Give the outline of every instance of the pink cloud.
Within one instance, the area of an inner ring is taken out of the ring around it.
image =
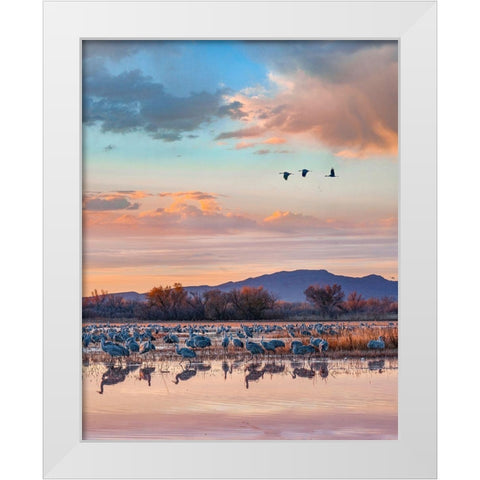
[[[220,211],[220,207],[217,201],[218,195],[206,192],[194,191],[189,191],[185,192],[168,192],[157,194],[161,197],[172,197],[175,199],[167,209],[168,211],[173,212],[177,211],[190,201],[194,203],[197,202],[203,212],[211,213]]]
[[[263,219],[262,226],[268,230],[269,229],[301,234],[314,231],[323,235],[328,235],[341,233],[345,235],[349,235],[356,236],[360,235],[385,234],[395,236],[397,232],[397,217],[377,218],[363,220],[344,218],[339,219],[329,218],[322,219],[313,216],[296,213],[289,211],[275,211],[269,216]]]
[[[235,149],[238,150],[243,149],[255,147],[256,143],[243,142],[239,142],[235,145]]]
[[[136,214],[131,213],[119,215],[112,212],[100,212],[84,211],[84,228],[92,233],[103,235],[133,234],[138,235],[155,235],[198,234],[207,233],[212,234],[231,233],[258,227],[256,222],[245,216],[223,212],[221,207],[217,200],[217,194],[197,191],[181,191],[179,192],[163,192],[158,194],[159,197],[170,197],[172,201],[168,206],[150,210],[142,211]]]
[[[263,225],[268,228],[286,230],[302,228],[302,230],[306,228],[310,229],[313,228],[317,228],[325,224],[317,218],[311,216],[295,213],[288,211],[275,211],[269,216],[263,219]]]
[[[306,134],[330,149],[338,156],[345,158],[364,158],[377,155],[394,156],[398,155],[398,65],[395,59],[391,59],[391,51],[378,49],[374,52],[368,50],[360,53],[343,66],[342,81],[331,82],[327,79],[300,70],[288,75],[272,75],[271,79],[277,86],[274,95],[249,96],[244,93],[233,95],[229,100],[241,102],[249,120],[255,125],[219,134],[217,139],[238,138],[260,138],[267,135],[272,135],[271,139],[283,139],[284,135],[294,136]]]
[[[282,144],[286,143],[286,139],[278,137],[272,137],[262,142],[262,143],[267,144]]]

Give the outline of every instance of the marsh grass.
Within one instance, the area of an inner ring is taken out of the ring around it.
[[[322,335],[329,343],[329,350],[335,351],[342,350],[347,351],[364,350],[368,350],[367,345],[370,340],[383,336],[385,340],[385,350],[398,349],[398,327],[392,327],[388,328],[380,327],[371,327],[367,329],[360,327],[355,327],[352,329],[347,329],[341,330],[339,334],[335,335]]]

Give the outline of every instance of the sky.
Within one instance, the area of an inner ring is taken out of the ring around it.
[[[397,280],[398,256],[398,58],[397,41],[84,41],[82,84],[83,128],[83,285],[85,296],[95,289],[113,292],[130,291],[145,292],[158,285],[213,285],[279,271],[302,269],[325,269],[333,273],[355,277],[374,274]],[[286,182],[279,172],[293,172]],[[333,167],[338,178],[325,177]],[[305,168],[311,170],[304,178],[298,170]]]

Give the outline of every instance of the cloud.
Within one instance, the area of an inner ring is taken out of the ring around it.
[[[254,154],[261,155],[269,154],[270,152],[270,150],[266,149],[262,149],[255,151]]]
[[[128,196],[131,199],[136,199],[145,198],[151,196],[153,194],[142,191],[128,190],[119,190],[115,192],[111,192],[114,194],[119,194]]]
[[[132,200],[143,198],[152,195],[145,192],[125,190],[126,191],[120,191],[104,193],[85,193],[83,201],[83,209],[85,210],[102,212],[100,211],[125,210],[138,210],[141,204],[137,202],[132,203]]]
[[[117,210],[126,209],[132,206],[126,197],[100,198],[98,197],[85,200],[84,205],[84,209],[87,210],[103,211],[108,210]]]
[[[286,232],[293,234],[305,234],[315,232],[322,235],[328,236],[340,234],[355,237],[366,235],[379,235],[394,238],[397,234],[398,224],[397,217],[365,219],[364,220],[351,218],[319,218],[289,211],[278,211],[273,212],[270,216],[264,218],[261,224],[266,230],[274,230]]]
[[[163,239],[167,236],[224,235],[258,230],[258,226],[255,221],[241,215],[206,209],[200,206],[181,202],[174,203],[166,208],[159,208],[152,210],[142,211],[137,214],[123,214],[118,216],[106,215],[107,212],[85,212],[86,217],[84,222],[85,230],[89,232],[89,237],[94,238],[99,236],[116,237],[123,235],[141,237],[161,236]]]
[[[172,95],[166,92],[164,86],[145,75],[139,69],[121,72],[117,75],[111,74],[102,65],[89,70],[88,66],[84,69],[83,86],[83,122],[87,125],[98,124],[103,132],[125,133],[141,131],[155,139],[171,142],[180,141],[184,133],[194,131],[215,117],[228,115],[234,118],[241,118],[239,102],[233,101],[224,106],[224,90],[218,90],[213,93],[203,91],[191,93],[184,97]]]
[[[286,139],[277,137],[272,137],[262,142],[262,143],[267,144],[273,145],[277,144],[281,144],[286,143]]]
[[[172,200],[168,204],[154,209],[139,211],[139,203],[127,202],[118,193],[98,195],[95,198],[96,203],[91,203],[84,210],[84,227],[90,230],[90,235],[112,236],[125,235],[141,237],[183,235],[228,235],[237,234],[260,235],[319,235],[323,238],[340,235],[353,237],[372,236],[395,239],[397,235],[398,225],[396,216],[366,219],[350,218],[320,218],[295,212],[278,210],[263,219],[256,219],[243,213],[232,213],[224,210],[218,200],[221,195],[215,193],[198,191],[159,192],[158,197]],[[115,210],[124,210],[120,215]]]
[[[328,148],[340,158],[365,158],[378,155],[393,156],[398,155],[398,67],[396,42],[385,42],[356,45],[351,43],[338,45],[334,43],[323,43],[317,47],[314,42],[300,42],[300,45],[274,45],[274,48],[265,47],[264,56],[277,71],[270,74],[271,87],[269,94],[250,96],[242,92],[228,96],[230,102],[238,101],[247,115],[249,126],[220,133],[216,139],[243,138],[259,138],[270,135],[274,138],[299,135],[308,136]],[[276,55],[284,50],[285,56]]]
[[[172,142],[179,141],[183,138],[179,132],[169,132],[161,131],[151,135],[152,138],[158,140],[162,140],[166,142]]]
[[[342,158],[366,158],[373,155],[398,155],[398,50],[396,41],[249,41],[236,44],[251,57],[267,66],[269,84],[248,86],[235,93],[223,86],[213,92],[193,91],[178,97],[166,91],[163,84],[137,69],[113,74],[106,68],[110,61],[119,61],[142,52],[151,53],[152,57],[181,58],[188,48],[189,42],[101,41],[86,41],[84,45],[83,109],[85,125],[98,124],[104,132],[126,133],[138,131],[143,132],[160,141],[175,142],[185,137],[192,138],[192,132],[219,118],[226,117],[240,123],[241,127],[218,133],[214,140],[254,138],[271,137],[262,141],[267,144],[284,143],[285,136],[308,135]]]
[[[213,200],[218,198],[218,194],[211,193],[198,191],[181,191],[177,192],[162,192],[157,195],[163,197],[183,197],[192,199],[197,200]]]
[[[242,149],[251,148],[257,145],[256,144],[256,143],[243,142],[239,142],[235,145],[235,149],[238,150]]]
[[[251,56],[263,62],[274,72],[281,75],[288,75],[301,70],[312,76],[320,77],[332,83],[351,81],[352,77],[371,72],[371,65],[363,63],[364,59],[375,59],[381,56],[396,63],[398,59],[397,41],[373,41],[369,40],[363,41],[336,41],[272,41],[268,42],[256,41],[246,42],[244,46]],[[352,71],[352,64],[361,59],[362,70]]]
[[[140,206],[140,204],[138,203],[133,203],[135,204],[131,204],[128,208],[127,206],[127,210],[138,210]]]
[[[255,137],[259,136],[264,132],[264,128],[257,126],[249,127],[233,131],[228,132],[224,132],[216,136],[214,140],[221,140],[233,138],[244,138]]]
[[[286,143],[286,140],[282,138],[274,137],[266,140],[264,140],[260,142],[239,142],[235,145],[235,149],[238,150],[247,148],[251,148],[262,144],[271,145],[281,144]],[[265,154],[271,152],[268,150],[263,149],[256,152],[254,153],[261,154]]]
[[[292,229],[298,230],[300,227],[303,231],[305,228],[310,229],[325,226],[325,222],[320,221],[319,219],[311,216],[300,214],[289,211],[275,211],[269,216],[263,219],[263,225],[267,228],[289,231]]]
[[[172,212],[185,211],[189,203],[198,204],[200,211],[207,213],[214,213],[219,212],[221,208],[217,201],[218,195],[212,193],[197,191],[190,191],[184,192],[167,192],[159,193],[158,196],[163,197],[171,197],[175,199],[164,211]]]
[[[217,112],[218,116],[228,116],[233,119],[240,119],[248,115],[240,109],[244,106],[241,102],[237,101],[233,101],[228,104],[220,106]]]

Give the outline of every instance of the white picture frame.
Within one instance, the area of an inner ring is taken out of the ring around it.
[[[259,2],[201,1],[44,1],[44,478],[436,478],[436,75],[436,1],[263,1]],[[82,183],[81,172],[81,39],[399,39],[399,159],[400,177],[399,242],[399,440],[313,441],[128,441],[105,442],[82,441],[81,324],[82,237],[81,228]]]

